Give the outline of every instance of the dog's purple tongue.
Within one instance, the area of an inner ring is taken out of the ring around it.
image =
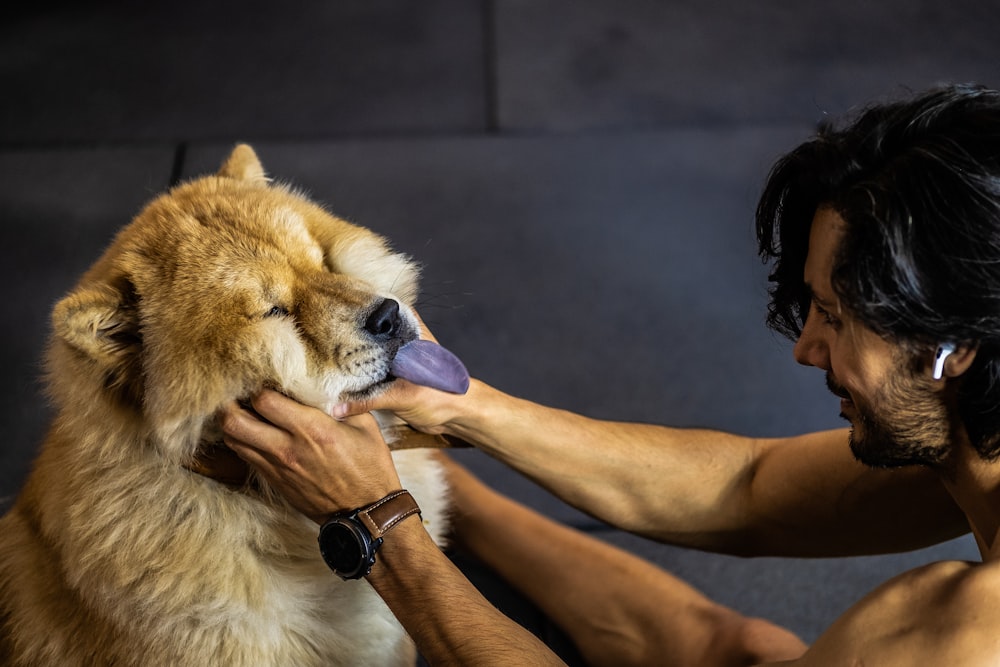
[[[414,340],[402,346],[397,353],[390,370],[394,376],[421,385],[457,394],[463,394],[468,391],[470,380],[468,372],[459,358],[443,347],[433,342],[424,340]]]

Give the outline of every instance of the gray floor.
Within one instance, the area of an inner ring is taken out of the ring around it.
[[[254,143],[271,175],[300,185],[336,212],[382,232],[426,265],[421,311],[441,340],[461,355],[474,374],[512,393],[600,417],[711,427],[758,435],[788,434],[841,424],[819,373],[793,364],[789,345],[764,329],[765,271],[754,255],[751,215],[762,180],[775,157],[807,136],[815,123],[880,97],[949,80],[1000,85],[1000,7],[983,0],[785,3],[525,0],[340,0],[334,3],[154,2],[40,2],[9,13],[0,30],[0,217],[5,234],[0,272],[7,295],[0,358],[6,385],[1,411],[9,438],[0,451],[0,497],[16,493],[45,428],[46,408],[38,387],[39,361],[51,305],[146,199],[175,180],[214,169],[234,140]],[[976,558],[969,539],[901,556],[834,560],[740,559],[695,553],[647,542],[599,525],[474,451],[460,458],[497,486],[547,513],[658,562],[729,605],[788,625],[809,641],[872,586],[911,565],[941,558]]]

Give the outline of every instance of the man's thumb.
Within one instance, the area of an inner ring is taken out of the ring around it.
[[[333,406],[330,413],[333,418],[339,420],[343,420],[350,417],[368,413],[375,409],[374,402],[369,400],[358,401],[342,403]]]

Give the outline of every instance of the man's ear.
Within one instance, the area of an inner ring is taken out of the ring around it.
[[[253,149],[248,144],[237,144],[229,156],[222,165],[217,175],[221,176],[265,185],[269,182],[259,159]]]
[[[978,346],[974,345],[952,345],[940,345],[934,352],[935,359],[932,363],[932,369],[940,365],[940,376],[950,378],[961,376],[970,368],[977,354]]]
[[[61,342],[90,361],[90,367],[103,375],[103,388],[120,394],[119,398],[129,403],[141,401],[142,389],[141,354],[142,338],[137,305],[138,300],[133,286],[127,279],[123,278],[113,284],[104,283],[84,287],[70,294],[57,303],[53,311],[52,322],[56,342]]]

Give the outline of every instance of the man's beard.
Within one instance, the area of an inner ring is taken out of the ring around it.
[[[942,402],[930,389],[929,382],[907,368],[904,360],[896,359],[896,368],[887,381],[877,389],[870,401],[857,399],[852,396],[827,372],[827,386],[835,395],[852,400],[855,414],[851,417],[844,413],[840,416],[851,422],[850,447],[857,460],[873,468],[895,468],[914,465],[921,465],[936,468],[944,467],[951,451],[948,414]]]

